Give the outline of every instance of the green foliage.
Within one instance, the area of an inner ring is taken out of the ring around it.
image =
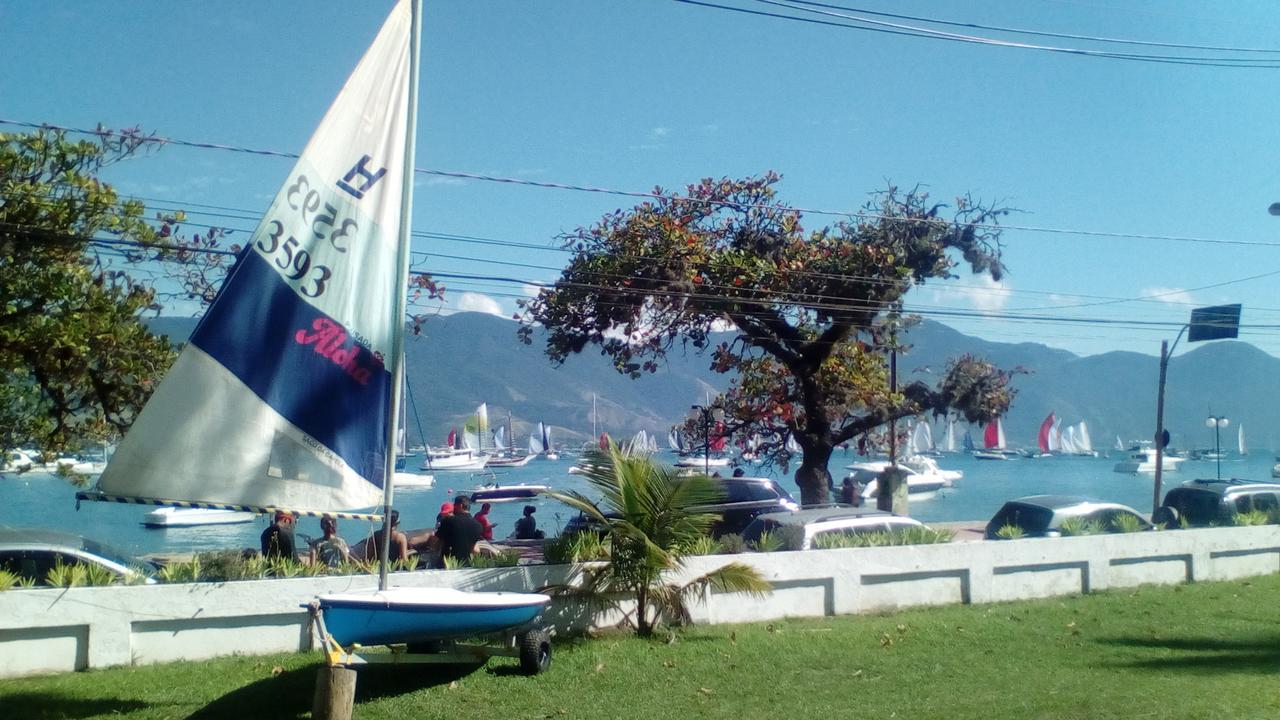
[[[166,563],[157,573],[156,577],[159,582],[168,584],[189,583],[202,581],[202,565],[199,555],[191,560]]]
[[[19,585],[20,577],[14,573],[4,569],[0,569],[0,591],[4,591],[9,590]]]
[[[1019,526],[1012,524],[1006,524],[997,529],[996,533],[996,537],[1002,539],[1016,539],[1025,537],[1025,531]]]
[[[1252,511],[1241,513],[1235,513],[1232,517],[1232,525],[1239,526],[1257,526],[1270,524],[1271,519],[1268,513],[1262,510],[1250,510]]]
[[[578,566],[575,582],[548,590],[580,598],[591,607],[618,607],[617,596],[623,595],[635,602],[634,612],[627,614],[627,620],[641,636],[651,635],[655,625],[663,620],[679,624],[690,621],[687,603],[709,589],[763,595],[772,589],[751,567],[733,562],[681,585],[667,581],[663,574],[682,568],[682,556],[708,533],[716,518],[712,514],[696,512],[692,509],[712,503],[721,498],[719,486],[705,476],[680,477],[645,453],[631,454],[612,443],[607,451],[590,451],[584,459],[584,478],[603,499],[599,505],[578,492],[551,493],[606,528],[608,559],[599,565]]]
[[[745,541],[740,535],[732,534],[728,534],[719,538],[717,543],[718,547],[717,554],[740,554],[746,552],[748,548]]]
[[[701,556],[718,554],[719,544],[717,540],[709,536],[703,536],[698,538],[686,548],[685,553],[691,556]]]
[[[1077,517],[1071,517],[1063,520],[1058,529],[1062,536],[1076,536],[1100,534],[1104,530],[1098,522]]]
[[[549,564],[566,564],[604,560],[608,558],[608,551],[605,540],[598,534],[592,531],[565,534],[548,540],[544,543],[544,561]]]
[[[1110,525],[1110,532],[1119,533],[1132,533],[1141,531],[1143,528],[1142,522],[1135,516],[1127,514],[1118,514],[1112,518]]]
[[[958,254],[973,272],[1001,278],[998,218],[1009,211],[958,198],[950,219],[922,191],[891,188],[874,196],[857,219],[806,232],[800,212],[778,201],[776,173],[742,179],[708,179],[625,210],[619,210],[561,237],[572,257],[556,284],[521,304],[519,337],[528,344],[536,325],[546,329],[546,355],[558,364],[592,344],[613,361],[616,370],[633,378],[658,369],[667,353],[676,347],[712,351],[711,368],[737,375],[728,392],[713,404],[726,410],[733,433],[762,437],[761,453],[771,461],[786,464],[785,439],[793,435],[805,453],[798,479],[805,504],[826,501],[827,463],[833,447],[899,418],[924,412],[954,409],[972,421],[1005,412],[1012,397],[1007,375],[970,358],[958,362],[938,389],[916,384],[895,393],[888,388],[886,359],[906,292],[927,280],[952,277]],[[726,319],[737,330],[734,341],[711,348],[709,335]],[[685,428],[700,438],[699,422],[689,422]]]
[[[110,585],[116,581],[116,574],[103,567],[91,564],[75,563],[64,564],[60,559],[48,572],[45,579],[46,584],[53,587],[64,588]]]
[[[763,531],[754,543],[749,543],[749,547],[756,552],[775,552],[781,550],[783,547],[782,539],[770,531]]]
[[[519,551],[509,550],[498,553],[477,553],[472,555],[471,562],[471,566],[475,568],[486,568],[513,567],[519,565],[520,556]]]
[[[174,270],[173,292],[183,296],[208,298],[225,256],[189,253],[190,248],[215,246],[222,232],[215,229],[187,240],[179,234],[182,212],[147,219],[141,202],[121,199],[113,188],[96,177],[104,167],[142,151],[149,140],[137,132],[98,135],[94,140],[71,141],[60,131],[42,130],[27,134],[0,134],[0,448],[32,438],[45,449],[73,448],[87,441],[101,441],[126,429],[174,357],[168,339],[151,335],[139,320],[143,313],[160,310],[159,299],[147,275],[132,276],[127,268],[158,259]],[[130,244],[104,251],[104,246],[88,242],[97,235]]]
[[[812,548],[820,549],[897,546],[931,544],[938,544],[950,542],[953,536],[953,532],[923,527],[909,527],[889,532],[837,532],[823,533],[813,537]]]
[[[443,568],[446,570],[455,570],[465,567],[462,561],[455,557],[450,555],[442,555]]]

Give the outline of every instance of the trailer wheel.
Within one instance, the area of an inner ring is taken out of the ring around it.
[[[522,672],[527,675],[536,675],[546,671],[551,666],[552,652],[550,634],[545,628],[539,628],[521,634],[518,639],[520,666]]]

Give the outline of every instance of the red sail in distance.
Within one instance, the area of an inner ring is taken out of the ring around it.
[[[995,449],[999,447],[999,418],[997,417],[990,423],[986,425],[984,432],[984,448],[989,449]]]
[[[1055,414],[1051,412],[1041,424],[1038,434],[1038,445],[1041,452],[1046,453],[1050,452],[1049,441],[1050,432],[1055,421]]]

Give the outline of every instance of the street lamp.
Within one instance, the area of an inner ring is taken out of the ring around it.
[[[711,421],[722,422],[725,416],[723,408],[717,406],[709,408],[701,405],[692,405],[691,409],[700,412],[702,417],[704,433],[704,475],[710,475],[709,470],[709,455],[710,433]]]
[[[1206,420],[1206,426],[1214,428],[1215,432],[1215,457],[1217,465],[1217,479],[1221,481],[1221,461],[1220,438],[1220,428],[1229,425],[1229,418],[1222,416],[1209,416]]]

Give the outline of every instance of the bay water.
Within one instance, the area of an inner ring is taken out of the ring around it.
[[[85,501],[77,510],[76,488],[60,476],[30,472],[21,474],[0,474],[0,526],[52,529],[82,535],[134,554],[192,553],[207,550],[257,548],[259,535],[271,520],[265,517],[251,523],[187,528],[149,529],[140,524],[151,507]],[[963,478],[931,499],[910,502],[910,515],[925,522],[987,521],[1006,500],[1033,494],[1079,495],[1126,504],[1146,514],[1152,511],[1153,476],[1115,473],[1113,467],[1123,454],[1113,453],[1114,457],[1075,457],[1013,458],[1006,461],[983,461],[964,454],[944,455],[939,461],[942,468],[964,471]],[[500,469],[492,473],[436,472],[434,488],[397,489],[394,500],[405,530],[433,527],[441,504],[484,483],[547,485],[555,489],[590,493],[584,480],[568,472],[577,458],[563,457],[556,461],[536,459],[523,468]],[[541,498],[532,502],[494,503],[490,515],[496,540],[509,536],[526,503],[536,505],[537,526],[553,537],[577,512],[556,501]],[[1276,458],[1270,453],[1256,451],[1245,457],[1234,456],[1221,462],[1221,476],[1267,481]],[[1215,477],[1217,467],[1214,461],[1186,460],[1178,472],[1164,474],[1164,490],[1190,479]],[[374,522],[341,520],[338,532],[353,544],[373,532]],[[748,468],[747,474],[772,476],[798,499],[799,493],[791,474],[779,469]],[[837,486],[846,473],[845,464],[861,459],[837,450],[830,465]],[[298,524],[298,533],[320,536],[318,519],[304,517]],[[421,457],[410,457],[406,466],[412,470],[422,465]],[[675,457],[663,452],[658,459],[670,463]]]

